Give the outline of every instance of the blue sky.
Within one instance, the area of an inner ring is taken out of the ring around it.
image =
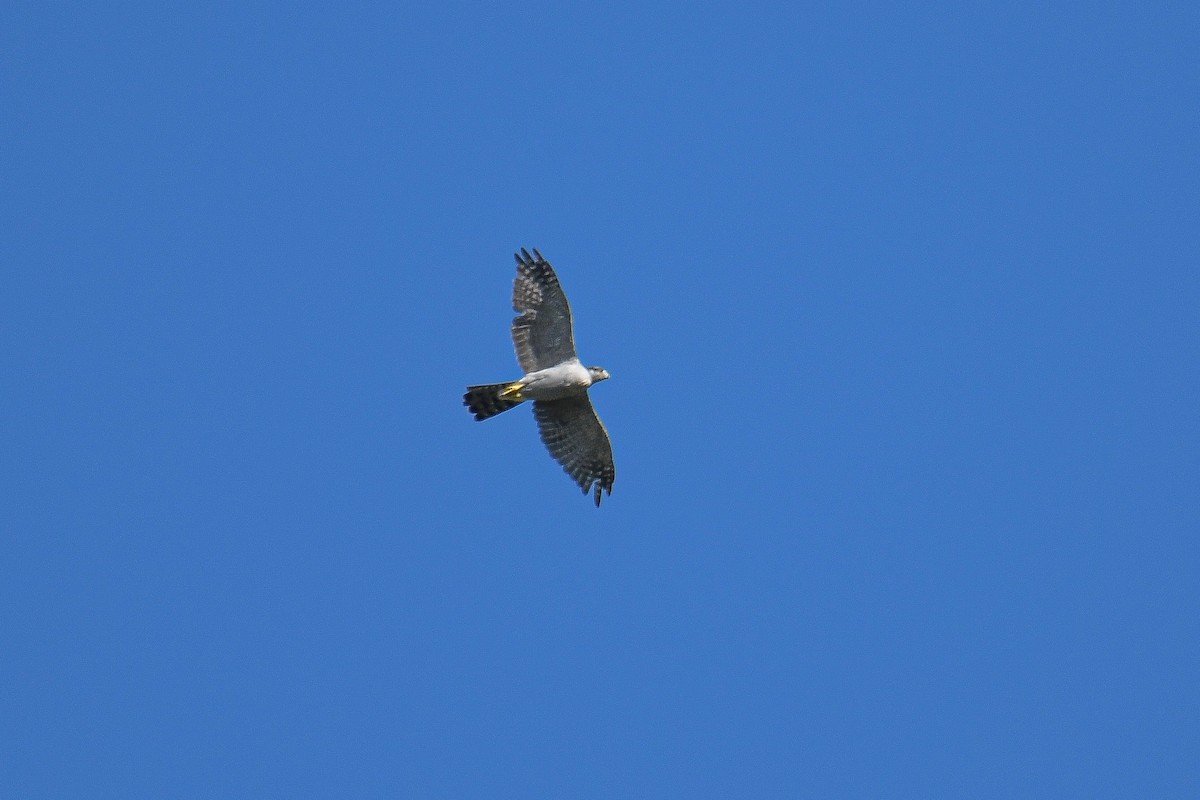
[[[1192,3],[1103,3],[1053,10],[1040,3],[678,4],[79,4],[9,3],[0,12],[3,396],[0,523],[0,704],[4,797],[1196,797],[1200,719],[1200,425],[1200,149],[1200,14]],[[516,377],[508,330],[514,249],[537,246],[556,266],[573,303],[582,358],[613,373],[592,395],[615,443],[617,485],[598,512],[544,453],[526,408],[479,425],[459,405],[463,385]]]

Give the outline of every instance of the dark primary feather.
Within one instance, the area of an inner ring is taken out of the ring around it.
[[[570,306],[552,267],[535,248],[532,256],[524,248],[515,255],[518,271],[513,290],[513,309],[520,313],[512,322],[512,335],[519,364],[526,373],[557,365],[576,357]]]
[[[584,494],[594,487],[594,499],[596,506],[600,506],[602,489],[610,495],[615,478],[615,469],[609,437],[586,395],[551,401],[534,401],[533,410],[542,440],[552,456],[581,488]]]

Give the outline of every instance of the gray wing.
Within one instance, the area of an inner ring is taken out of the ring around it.
[[[571,311],[553,268],[535,248],[532,257],[524,248],[515,255],[518,271],[513,290],[513,309],[520,313],[512,322],[512,335],[519,364],[526,373],[554,366],[576,358]]]
[[[609,437],[593,408],[587,394],[559,400],[534,402],[533,409],[542,440],[553,457],[580,487],[585,495],[594,485],[594,499],[596,506],[600,506],[602,489],[610,495],[615,476],[615,469]]]

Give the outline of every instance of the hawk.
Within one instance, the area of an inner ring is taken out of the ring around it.
[[[586,495],[592,488],[595,505],[600,507],[602,490],[610,495],[616,474],[608,434],[590,402],[588,387],[611,376],[604,368],[583,366],[576,353],[570,307],[553,268],[535,248],[532,256],[524,248],[516,254],[517,272],[513,290],[513,310],[518,312],[511,329],[518,362],[525,375],[517,381],[468,387],[463,401],[479,422],[530,400],[542,441],[550,453]]]

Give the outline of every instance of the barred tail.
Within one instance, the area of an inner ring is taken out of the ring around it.
[[[464,403],[474,415],[477,421],[481,421],[501,413],[525,401],[518,395],[501,396],[501,393],[513,386],[512,382],[486,385],[470,386],[464,396]]]

